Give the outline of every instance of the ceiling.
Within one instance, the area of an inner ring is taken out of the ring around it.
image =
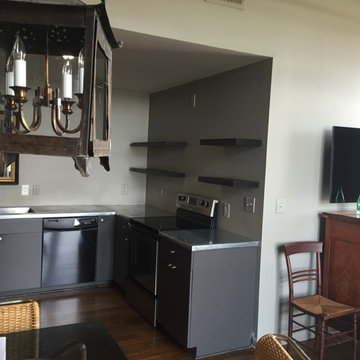
[[[117,29],[113,29],[116,39],[123,41],[123,48],[113,50],[113,87],[117,89],[152,93],[202,78],[260,61],[266,57],[232,51],[169,39],[133,32]]]

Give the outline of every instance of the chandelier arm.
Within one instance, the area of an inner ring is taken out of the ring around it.
[[[51,121],[52,127],[57,136],[62,136],[63,134],[64,133],[60,130],[59,129],[57,125],[57,119],[60,118],[60,107],[57,102],[57,98],[56,98],[52,101],[51,108]]]
[[[20,135],[24,135],[30,132],[26,130],[21,130],[19,129],[19,125],[17,121],[17,117],[15,113],[12,110],[10,115],[12,119],[10,122],[10,128],[12,133],[15,134]]]
[[[19,108],[16,114],[17,118],[17,120],[21,123],[23,127],[27,132],[31,132],[37,130],[41,124],[41,108],[40,104],[38,104],[34,105],[34,110],[33,114],[34,116],[31,125],[29,125],[25,119],[24,114],[23,106],[22,103],[19,103]]]
[[[56,122],[58,127],[63,133],[70,134],[74,134],[80,131],[81,127],[81,121],[80,121],[79,125],[75,128],[71,130],[68,129],[61,124],[60,119],[56,118]],[[64,115],[66,116],[66,123],[68,126],[69,122],[69,118],[68,115]]]

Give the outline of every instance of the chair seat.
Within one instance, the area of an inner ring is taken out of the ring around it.
[[[357,310],[354,307],[336,302],[329,299],[320,295],[314,295],[293,299],[292,304],[299,308],[300,308],[309,313],[313,314],[317,316],[322,316],[328,318],[334,318],[348,314],[352,313]]]

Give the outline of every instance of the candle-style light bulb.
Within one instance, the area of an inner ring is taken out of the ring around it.
[[[72,97],[72,68],[71,61],[73,58],[73,56],[63,56],[63,57],[65,61],[62,70],[62,82],[63,98],[67,99],[71,99]]]
[[[83,93],[84,81],[84,49],[82,48],[79,53],[78,58],[78,67],[79,75],[78,73],[79,89],[79,93],[81,94]]]
[[[14,57],[12,51],[7,60],[5,68],[5,95],[10,95],[14,96],[14,90],[9,87],[14,86]]]
[[[18,35],[17,33],[15,42],[13,47],[14,67],[14,85],[17,86],[26,87],[26,53],[24,44],[19,34]]]

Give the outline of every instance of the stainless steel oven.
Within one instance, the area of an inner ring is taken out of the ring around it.
[[[152,217],[134,218],[129,221],[130,232],[129,237],[130,241],[129,262],[127,289],[127,300],[144,318],[154,326],[156,325],[157,276],[158,260],[159,232],[167,230],[203,228],[214,228],[216,224],[216,218],[217,200],[186,194],[179,194],[176,201],[177,212],[172,216]]]

